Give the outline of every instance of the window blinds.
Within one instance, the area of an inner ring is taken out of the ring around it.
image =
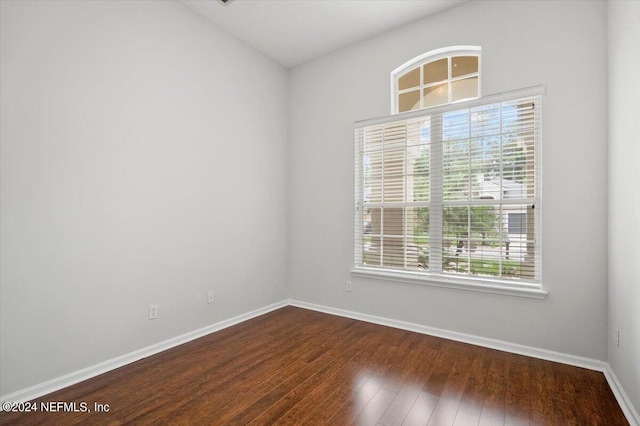
[[[543,89],[539,87],[520,91],[485,97],[481,99],[356,123],[355,130],[355,267],[385,270],[420,272],[427,274],[507,281],[514,283],[538,284],[540,280],[540,218],[540,144]]]

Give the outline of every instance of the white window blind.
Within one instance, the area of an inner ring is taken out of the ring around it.
[[[540,143],[543,88],[539,87],[434,108],[355,123],[355,268],[383,272],[404,272],[432,277],[454,277],[470,280],[497,280],[510,285],[540,287],[541,268],[540,226],[541,220],[540,187]]]

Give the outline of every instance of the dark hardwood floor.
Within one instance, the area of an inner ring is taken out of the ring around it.
[[[35,402],[75,402],[79,410],[85,402],[91,413],[71,412],[0,413],[0,425],[142,424],[255,425],[504,425],[624,425],[628,424],[602,373],[311,311],[292,307],[286,307],[126,366],[40,398]],[[94,403],[109,404],[109,412],[94,412]]]

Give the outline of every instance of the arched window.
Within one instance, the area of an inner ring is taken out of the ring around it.
[[[394,70],[391,75],[392,115],[361,121],[355,124],[354,165],[355,208],[354,213],[354,275],[399,281],[541,298],[547,295],[541,284],[541,248],[540,157],[543,85],[481,97],[481,48],[477,46],[455,46],[432,51],[413,59]],[[411,114],[394,115],[415,110]]]
[[[427,108],[480,97],[480,82],[481,48],[477,46],[452,46],[431,51],[412,59],[399,67],[391,73],[392,100],[392,114]]]

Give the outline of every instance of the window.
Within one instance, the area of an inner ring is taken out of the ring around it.
[[[477,98],[480,96],[480,46],[456,46],[429,52],[404,64],[392,72],[392,114],[421,109]]]
[[[496,292],[511,294],[510,288],[538,297],[546,295],[540,284],[540,145],[542,96],[543,88],[538,87],[357,123],[355,131],[355,267],[353,273],[452,283],[463,287],[482,286]]]

